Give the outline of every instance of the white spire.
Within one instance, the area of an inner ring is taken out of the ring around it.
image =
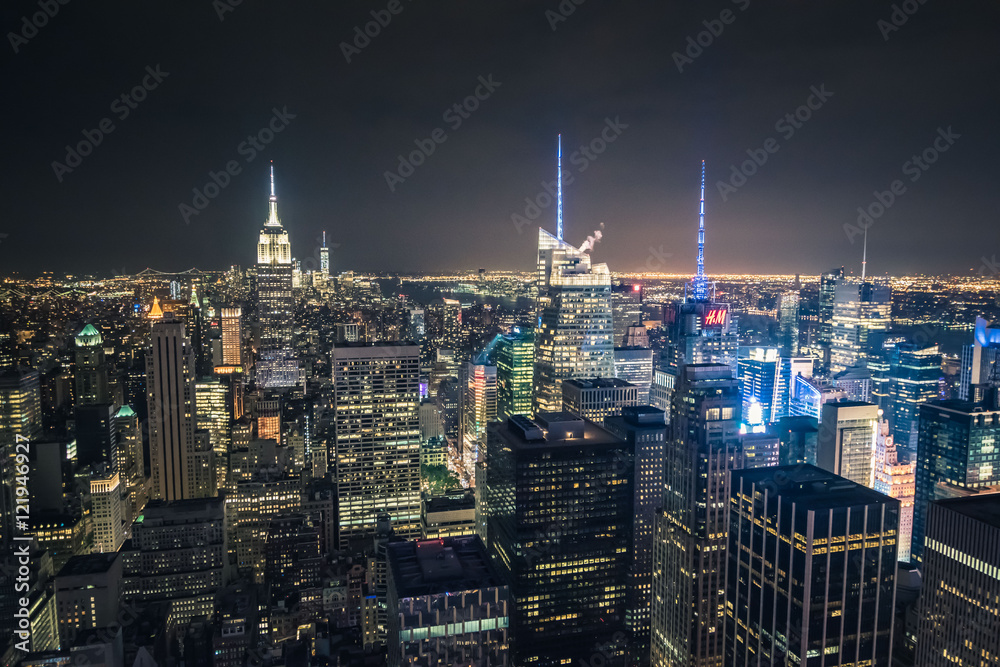
[[[865,279],[866,275],[866,266],[867,244],[867,226],[865,229],[863,249],[863,256],[861,278],[861,282],[863,283]]]
[[[269,210],[269,215],[265,225],[271,227],[275,226],[280,227],[281,225],[277,213],[277,199],[275,193],[273,162],[272,160],[270,168],[270,187]]]

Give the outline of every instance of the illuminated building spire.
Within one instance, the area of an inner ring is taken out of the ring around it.
[[[269,209],[269,215],[267,221],[265,222],[265,226],[275,226],[280,227],[281,225],[277,215],[277,199],[275,193],[273,162],[272,160],[270,170],[270,186]]]
[[[693,281],[693,297],[697,300],[702,300],[707,299],[708,293],[704,269],[705,222],[705,160],[702,160],[701,181],[701,189],[699,219],[698,246],[697,266],[696,275]]]
[[[563,210],[562,187],[561,148],[561,132],[558,136],[557,159],[557,226],[556,235],[558,240],[563,241]]]
[[[866,275],[866,267],[867,245],[867,226],[865,229],[863,249],[862,271],[861,274],[861,282],[863,283],[865,279]]]

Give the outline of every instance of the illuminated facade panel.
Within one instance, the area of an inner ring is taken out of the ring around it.
[[[389,513],[395,534],[406,539],[420,535],[420,507],[419,347],[411,344],[390,343],[378,344],[348,343],[334,347],[333,366],[335,441],[334,450],[337,490],[339,501],[339,546],[345,549],[349,543],[369,544],[376,533],[378,512]]]

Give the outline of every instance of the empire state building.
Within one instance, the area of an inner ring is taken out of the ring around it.
[[[292,277],[293,267],[288,232],[282,226],[277,214],[277,200],[274,187],[273,164],[271,170],[271,192],[269,200],[269,214],[260,233],[257,248],[257,296],[258,318],[261,328],[261,338],[257,370],[257,385],[265,389],[292,387],[299,383],[299,368],[292,345],[294,302],[292,290]]]

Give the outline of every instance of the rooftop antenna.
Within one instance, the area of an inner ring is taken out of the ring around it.
[[[563,211],[562,188],[562,178],[561,159],[562,155],[561,146],[561,132],[558,136],[557,161],[557,231],[557,240],[563,241]]]
[[[864,236],[863,251],[863,255],[861,279],[862,284],[865,280],[866,274],[866,265],[867,243],[867,227],[866,227]]]
[[[693,281],[693,297],[698,300],[703,300],[707,298],[707,283],[705,278],[704,267],[705,223],[705,175],[706,171],[705,160],[702,160],[700,205],[699,216],[698,249],[696,276]]]

